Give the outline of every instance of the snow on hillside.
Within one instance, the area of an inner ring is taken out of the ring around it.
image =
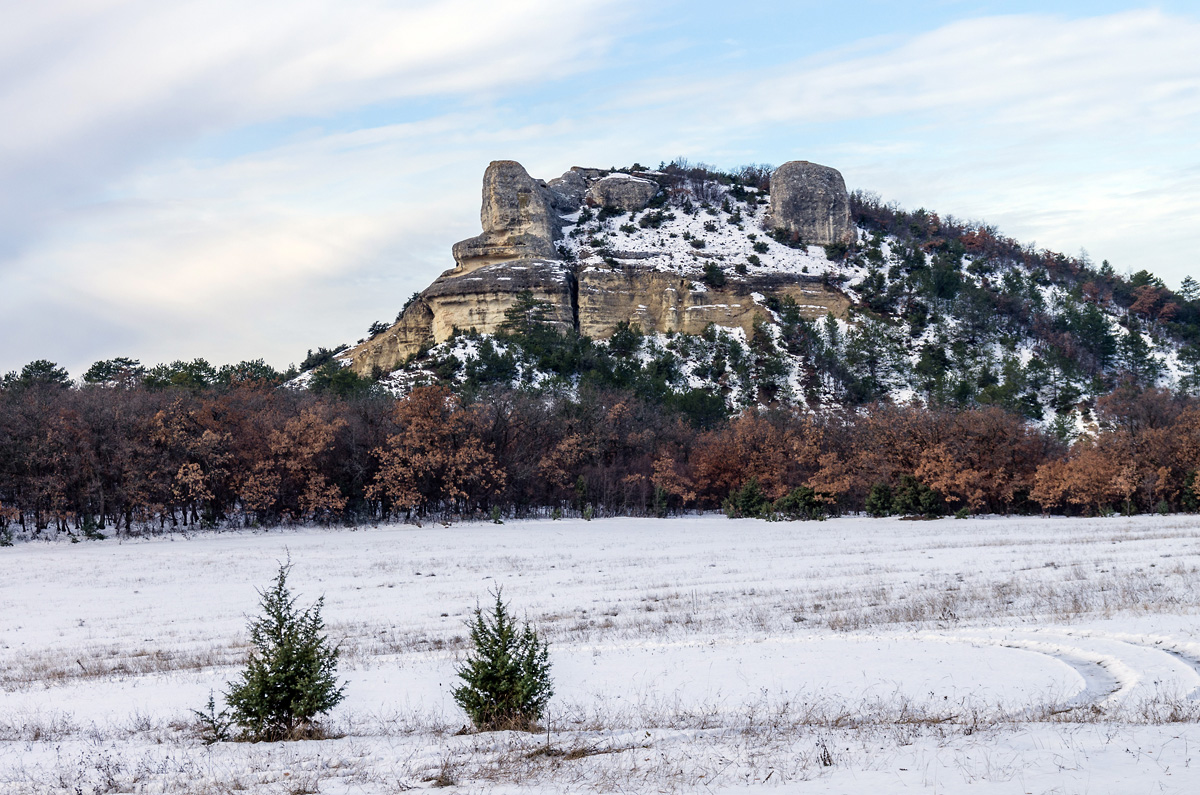
[[[841,519],[792,525],[703,516],[666,520],[623,519],[474,525],[214,534],[86,543],[25,543],[4,551],[0,622],[0,790],[6,794],[95,792],[386,794],[451,780],[459,790],[508,792],[625,791],[982,792],[1191,793],[1200,787],[1194,744],[1186,741],[1200,712],[1200,531],[1189,518],[900,520]],[[334,740],[202,746],[191,713],[236,675],[247,648],[246,623],[279,563],[289,558],[302,605],[324,594],[327,631],[341,645],[347,698],[327,720]],[[449,696],[470,610],[496,589],[549,640],[555,689],[545,733],[455,734],[466,721]]]
[[[564,248],[585,267],[602,268],[607,255],[625,268],[643,268],[665,272],[676,272],[701,278],[705,264],[711,262],[731,271],[739,264],[744,265],[748,273],[778,272],[813,276],[832,275],[836,280],[861,278],[866,269],[830,262],[821,246],[793,248],[776,241],[760,226],[767,206],[754,201],[756,193],[750,193],[750,200],[739,200],[724,192],[722,199],[715,203],[660,207],[600,220],[593,211],[586,211],[589,220],[580,222],[582,211],[563,217],[569,224],[564,230]]]

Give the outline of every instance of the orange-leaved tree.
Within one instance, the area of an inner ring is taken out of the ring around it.
[[[439,509],[459,513],[484,506],[489,496],[500,493],[505,483],[505,475],[492,452],[485,448],[481,440],[481,413],[474,408],[462,406],[460,399],[443,386],[417,387],[397,405],[397,420],[401,430],[373,452],[380,461],[379,471],[367,489],[367,498],[382,501],[385,513],[423,515]]]

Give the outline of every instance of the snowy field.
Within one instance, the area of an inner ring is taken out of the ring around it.
[[[815,793],[1200,793],[1200,521],[1189,517],[1106,519],[839,520],[773,524],[706,516],[665,520],[604,520],[214,534],[86,543],[26,543],[0,552],[0,793],[391,793],[446,784],[458,792],[576,791],[587,792],[756,791]],[[191,713],[235,676],[247,650],[246,621],[258,611],[258,593],[289,555],[294,566],[290,583],[304,606],[323,593],[328,633],[342,645],[347,698],[325,721],[333,739],[295,743],[202,745]],[[544,733],[456,734],[467,721],[449,696],[470,610],[499,585],[512,608],[532,621],[550,642],[556,690]]]

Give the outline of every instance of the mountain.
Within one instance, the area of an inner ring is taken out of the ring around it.
[[[454,266],[408,302],[393,325],[374,324],[371,338],[339,354],[337,364],[403,391],[420,382],[445,381],[469,389],[504,383],[541,388],[577,388],[584,383],[630,388],[666,401],[721,401],[726,409],[787,404],[816,409],[878,401],[1000,405],[1069,438],[1090,425],[1095,399],[1124,383],[1194,392],[1200,384],[1200,293],[1190,278],[1176,294],[1146,270],[1122,277],[1110,266],[1033,248],[999,235],[994,227],[921,210],[906,212],[864,192],[849,193],[837,170],[804,161],[725,172],[685,162],[610,170],[575,168],[548,182],[533,178],[515,161],[495,161],[484,172],[480,235],[453,245]]]

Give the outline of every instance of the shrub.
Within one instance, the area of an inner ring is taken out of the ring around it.
[[[848,244],[842,242],[827,244],[824,248],[827,259],[837,262],[845,259],[849,250]]]
[[[192,710],[197,722],[197,732],[202,742],[206,745],[210,745],[230,739],[229,732],[231,722],[228,718],[228,710],[216,711],[215,700],[212,691],[203,710]]]
[[[703,227],[706,232],[717,232],[717,224],[713,221],[704,221]]]
[[[865,510],[868,515],[876,518],[888,516],[892,513],[893,496],[891,488],[885,483],[876,483],[870,490],[865,502]]]
[[[776,229],[771,232],[771,236],[778,242],[786,246],[797,249],[802,249],[806,248],[805,243],[798,233],[790,233],[784,229]]]
[[[262,616],[250,622],[249,631],[253,648],[240,681],[231,684],[225,698],[230,707],[232,721],[242,728],[245,740],[260,741],[300,739],[313,735],[313,719],[337,705],[344,697],[345,684],[338,685],[335,672],[340,649],[329,644],[321,616],[323,597],[306,610],[299,611],[286,583],[291,562],[281,565],[272,588],[260,592]]]
[[[771,506],[771,502],[763,492],[756,477],[751,477],[742,487],[731,492],[725,501],[723,507],[726,515],[732,518],[759,518],[767,515]]]
[[[706,241],[702,239],[698,238],[689,238],[689,243],[693,248],[698,249],[702,249],[706,247]]]
[[[941,516],[944,511],[944,505],[941,496],[911,475],[901,475],[900,483],[893,493],[892,512],[898,514],[908,516],[914,516],[918,515],[930,518]]]
[[[823,520],[826,515],[826,505],[819,500],[816,492],[812,488],[801,486],[794,489],[774,502],[773,507],[774,512],[790,520]]]
[[[748,269],[746,263],[740,262],[735,265],[735,272],[741,275],[747,275]]]
[[[756,241],[753,246],[754,251],[759,254],[767,253],[769,249],[768,244],[764,241]]]
[[[704,267],[704,282],[711,287],[720,287],[724,285],[726,280],[724,273],[718,265],[714,262],[707,262]]]
[[[661,210],[655,210],[648,212],[638,220],[638,225],[643,228],[659,228],[665,221],[674,220],[675,217],[673,213],[665,212]]]
[[[316,352],[309,349],[305,358],[300,364],[298,369],[303,372],[316,369],[325,364],[332,361],[336,355],[348,349],[347,345],[343,344],[331,349],[327,349],[323,347],[319,347]]]
[[[453,699],[465,711],[476,728],[483,731],[506,729],[532,730],[542,716],[553,691],[547,645],[527,623],[519,629],[499,591],[494,592],[495,603],[486,615],[478,605],[469,624],[471,649],[466,660],[456,673],[464,683],[453,690]]]

